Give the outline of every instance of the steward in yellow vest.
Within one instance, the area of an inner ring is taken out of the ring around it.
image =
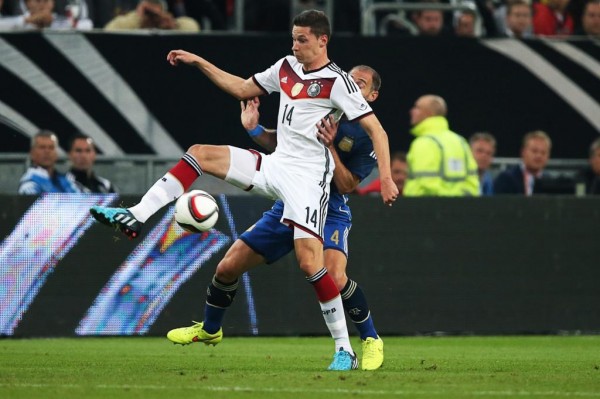
[[[463,137],[449,130],[448,122],[445,117],[447,108],[445,102],[440,96],[427,95],[418,99],[411,111],[412,134],[416,136],[410,147],[407,158],[409,169],[409,176],[403,192],[404,196],[480,196],[477,166],[467,142]]]

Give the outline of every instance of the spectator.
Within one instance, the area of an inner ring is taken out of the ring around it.
[[[573,34],[573,18],[565,11],[570,0],[547,0],[545,3],[539,2],[534,3],[533,8],[533,27],[535,35],[548,36],[565,36]]]
[[[589,0],[585,5],[581,19],[581,30],[576,31],[576,34],[589,36],[590,37],[600,39],[600,0]]]
[[[154,29],[173,30],[189,32],[200,32],[199,24],[192,18],[188,17],[181,17],[175,18],[172,14],[168,12],[167,5],[164,0],[140,0],[135,10],[131,11],[124,15],[117,16],[104,27],[106,31],[132,30],[141,29]]]
[[[227,30],[228,26],[228,18],[233,17],[234,7],[233,1],[211,0],[168,0],[169,9],[171,9],[176,17],[189,16],[202,25],[202,30]]]
[[[550,156],[551,144],[551,139],[545,132],[538,130],[526,134],[523,139],[521,151],[521,163],[508,168],[497,176],[494,182],[494,194],[523,194],[530,197],[534,191],[535,180],[541,178]]]
[[[423,36],[437,36],[441,34],[444,26],[444,19],[443,14],[441,10],[418,10],[413,13],[412,17],[415,24],[418,30],[418,35]]]
[[[476,17],[475,11],[467,10],[461,12],[456,15],[455,22],[455,35],[458,37],[469,37],[473,38],[476,37],[475,25]]]
[[[506,6],[505,30],[500,36],[511,37],[520,39],[533,37],[532,30],[532,13],[531,8],[528,2],[524,0],[511,0]]]
[[[31,143],[30,155],[31,165],[21,178],[18,190],[18,194],[37,195],[45,192],[56,193],[76,193],[81,192],[73,178],[59,172],[55,169],[55,165],[58,158],[58,140],[56,136],[53,132],[46,130],[42,130],[33,137]]]
[[[392,154],[390,158],[390,164],[392,179],[396,185],[399,191],[399,195],[402,195],[405,183],[408,176],[408,166],[405,152],[399,151]],[[356,193],[363,195],[372,193],[380,195],[381,190],[381,184],[379,179],[375,179],[363,188],[357,188]]]
[[[478,173],[480,185],[480,194],[486,196],[493,195],[493,178],[490,169],[496,150],[496,140],[492,134],[485,132],[480,132],[472,135],[469,140],[470,145],[473,156],[477,164]]]
[[[477,173],[477,166],[467,142],[463,137],[449,130],[448,122],[445,116],[447,112],[447,107],[443,98],[435,95],[425,95],[418,99],[410,112],[411,123],[413,127],[411,133],[417,137],[411,144],[407,158],[409,169],[409,176],[402,193],[406,196],[478,196],[480,191]]]
[[[65,16],[59,15],[54,12],[55,5],[54,0],[25,0],[26,12],[22,15],[3,19],[0,25],[3,29],[22,30],[46,29],[61,30],[69,30],[73,29],[82,30],[90,30],[94,27],[91,20],[87,18],[70,18]]]
[[[580,172],[577,177],[577,181],[585,183],[585,192],[589,195],[600,195],[600,137],[591,144],[589,152],[589,166]]]
[[[96,157],[96,150],[93,140],[89,136],[82,134],[77,134],[70,140],[69,151],[69,158],[71,163],[71,167],[68,173],[78,184],[81,191],[87,193],[115,193],[116,190],[112,183],[107,179],[96,175],[93,170]]]

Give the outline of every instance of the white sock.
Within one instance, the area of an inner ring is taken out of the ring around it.
[[[138,204],[128,209],[138,221],[144,223],[155,213],[163,207],[176,199],[184,193],[183,187],[179,180],[169,173],[167,173],[153,185],[142,198]]]
[[[346,351],[355,354],[351,346],[342,302],[340,294],[338,296],[327,302],[319,302],[321,307],[326,324],[335,342],[335,351],[337,352],[342,348]]]

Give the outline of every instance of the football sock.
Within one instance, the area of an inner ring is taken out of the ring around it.
[[[306,279],[313,285],[318,297],[325,322],[335,342],[335,349],[336,353],[341,348],[353,354],[354,352],[350,344],[341,297],[337,288],[332,278],[327,272],[326,267]]]
[[[368,306],[366,298],[362,290],[357,283],[350,279],[349,278],[347,283],[340,293],[345,310],[347,311],[351,320],[354,324],[359,332],[361,339],[364,340],[368,337],[378,338]]]
[[[224,283],[220,281],[214,275],[212,282],[208,287],[203,328],[207,333],[212,334],[216,333],[221,328],[224,315],[227,309],[233,301],[237,291],[238,283],[237,279],[232,283]]]
[[[198,163],[192,155],[186,153],[179,162],[151,187],[142,198],[138,204],[128,209],[138,221],[144,223],[155,213],[164,206],[176,199],[184,193],[202,173],[202,171]]]

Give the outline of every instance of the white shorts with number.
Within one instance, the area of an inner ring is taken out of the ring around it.
[[[329,188],[332,176],[332,170],[325,176],[311,178],[301,175],[290,173],[285,161],[272,155],[266,155],[253,150],[247,150],[229,146],[230,152],[230,166],[225,181],[245,190],[273,199],[281,199],[284,204],[284,210],[281,222],[288,225],[293,226],[323,241],[323,231],[327,214],[329,195]]]

